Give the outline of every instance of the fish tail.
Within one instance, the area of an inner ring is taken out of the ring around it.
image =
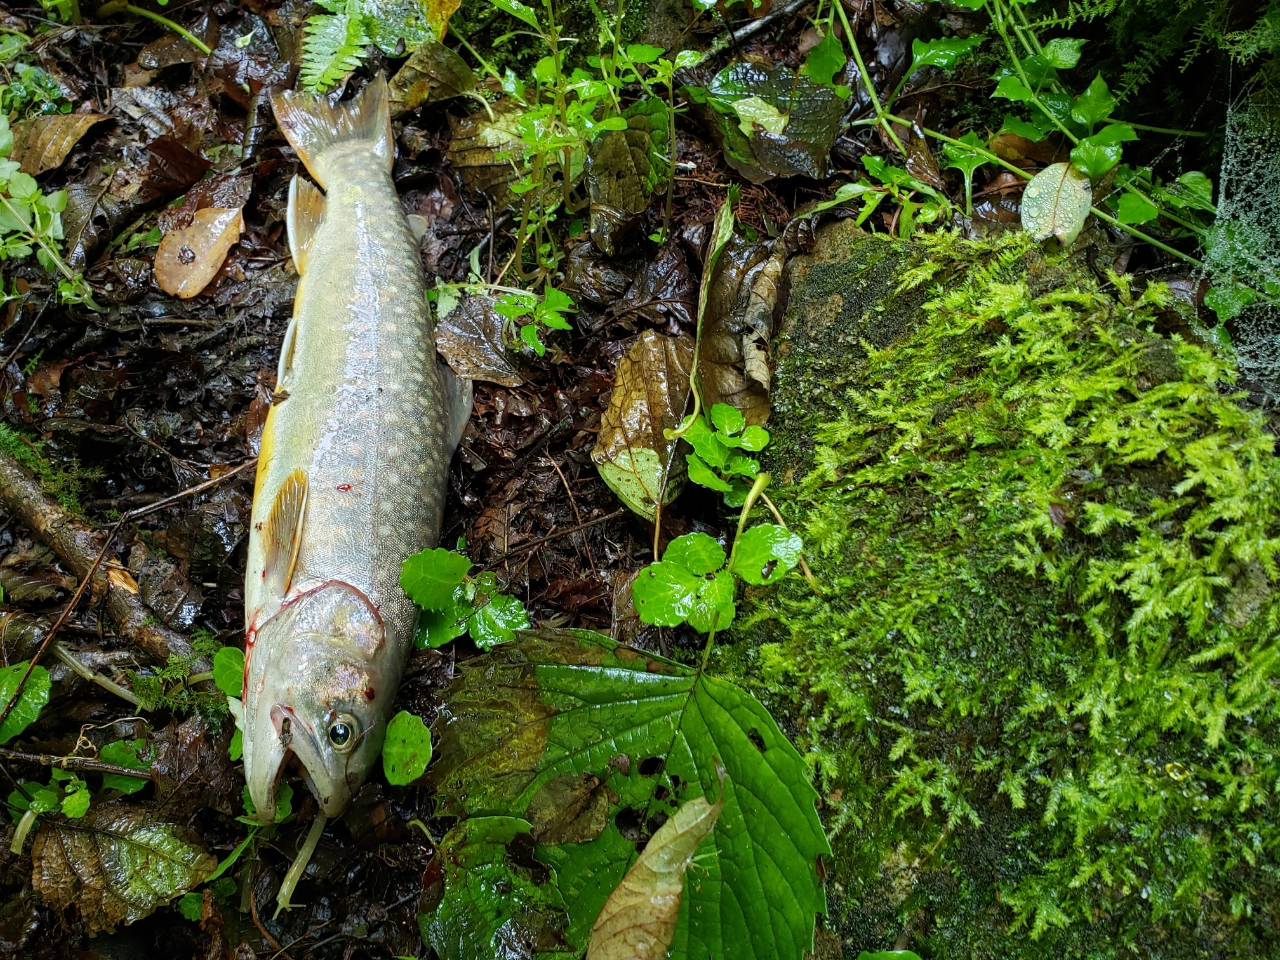
[[[276,92],[272,96],[272,104],[278,124],[290,144],[321,187],[325,186],[319,159],[330,147],[341,144],[365,143],[374,156],[384,161],[388,172],[393,167],[394,157],[390,119],[388,87],[384,74],[380,72],[353,101],[333,104],[323,97],[299,91]]]

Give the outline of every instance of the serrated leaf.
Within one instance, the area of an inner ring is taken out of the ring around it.
[[[409,557],[401,567],[400,584],[405,593],[422,609],[443,611],[451,609],[454,590],[463,582],[473,565],[470,560],[461,554],[442,548],[436,548],[421,551]]]
[[[722,811],[722,803],[710,804],[703,796],[688,801],[654,834],[635,863],[610,895],[594,924],[586,960],[634,960],[639,957],[665,957],[674,938],[683,896],[685,874],[700,844],[711,832]]]
[[[607,828],[592,842],[539,845],[536,856],[556,870],[558,888],[569,913],[568,939],[577,951],[585,948],[603,904],[636,858],[635,843],[623,837],[617,825],[622,810],[644,825],[698,797],[721,795],[724,809],[709,838],[700,845],[698,873],[685,875],[683,905],[668,960],[727,956],[743,960],[799,960],[811,946],[815,916],[825,908],[817,858],[830,854],[803,761],[762,705],[736,685],[584,631],[543,630],[521,634],[517,641],[459,665],[459,677],[444,696],[437,760],[428,774],[446,815],[524,817],[534,796],[556,777],[590,774],[604,784],[611,798]]]
[[[661,98],[651,97],[635,102],[623,112],[621,119],[625,121],[622,130],[608,130],[592,144],[587,165],[587,180],[591,201],[589,231],[597,247],[607,255],[614,253],[614,237],[619,234],[646,208],[654,191],[665,184],[670,175],[669,164],[670,121],[669,108]]]
[[[501,594],[491,595],[489,602],[477,608],[468,623],[468,627],[473,640],[480,649],[488,649],[497,644],[514,639],[515,631],[525,629],[531,625],[523,604],[515,597]]]
[[[441,840],[437,854],[439,903],[432,912],[419,915],[421,938],[443,960],[478,960],[482,958],[531,957],[534,951],[516,946],[523,943],[556,942],[564,923],[563,904],[555,885],[555,873],[530,862],[531,825],[523,819],[508,817],[477,817],[458,824]]]
[[[695,576],[703,576],[718,570],[725,565],[726,557],[725,551],[717,541],[707,534],[701,532],[684,535],[672,540],[663,556],[663,560],[677,564],[683,567]]]
[[[195,892],[190,892],[183,895],[178,901],[177,906],[180,913],[187,921],[198,922],[201,916],[203,904],[203,894]]]
[[[49,824],[40,831],[33,844],[33,885],[47,903],[60,911],[74,905],[87,932],[94,933],[135,922],[200,883],[218,864],[197,842],[187,839],[180,827],[156,820],[148,810],[118,802],[95,805],[81,821]]]
[[[658,562],[641,569],[632,585],[632,595],[637,613],[642,621],[660,626],[678,626],[692,615],[700,591],[705,587],[706,580],[692,573],[681,564]]]
[[[774,524],[761,524],[745,530],[735,543],[732,571],[749,583],[755,585],[773,584],[798,564],[803,546],[801,538],[787,528]]]
[[[432,745],[430,732],[420,716],[401,710],[388,723],[382,751],[383,770],[388,783],[401,786],[409,784],[421,777],[432,757]]]
[[[711,408],[710,415],[711,422],[721,433],[731,435],[739,433],[746,426],[746,422],[740,411],[731,405],[722,403],[718,403]]]
[[[105,762],[140,770],[138,778],[108,772],[103,775],[103,788],[113,788],[126,795],[135,793],[145,788],[150,781],[150,759],[143,759],[144,752],[149,757],[151,752],[145,739],[120,740],[104,745],[99,752],[99,759]]]
[[[690,391],[689,379],[693,361],[693,339],[685,335],[673,339],[650,330],[644,332],[618,365],[614,386],[591,456],[604,480],[631,510],[652,521],[659,502],[669,503],[681,489],[684,478],[683,464],[675,456],[677,440],[666,439],[665,432],[679,426]]]
[[[1092,193],[1089,178],[1069,163],[1050,164],[1028,183],[1024,191],[1021,211],[1022,227],[1038,241],[1056,236],[1065,248],[1075,241],[1083,227],[1092,205]]]
[[[244,651],[235,647],[224,646],[215,653],[213,663],[214,684],[225,694],[232,697],[241,697],[243,693],[244,661]]]
[[[315,15],[307,19],[302,44],[303,53],[300,76],[302,87],[314,92],[322,92],[334,86],[348,73],[356,69],[364,59],[364,48],[369,43],[361,18],[342,13],[330,15]]]
[[[16,703],[0,728],[0,744],[7,743],[20,734],[38,717],[41,710],[48,703],[51,686],[49,674],[45,668],[37,665],[32,670]],[[0,709],[7,704],[17,691],[19,682],[26,672],[29,661],[23,661],[0,669]]]
[[[445,608],[438,610],[420,610],[415,632],[414,645],[419,648],[437,648],[466,633],[473,610],[465,595],[465,588],[458,586],[454,590],[449,603]]]

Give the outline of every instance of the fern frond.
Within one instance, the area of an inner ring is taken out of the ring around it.
[[[358,67],[363,60],[368,41],[361,18],[344,13],[330,15],[315,15],[309,18],[305,27],[300,79],[303,87],[314,92],[322,92],[334,86],[344,75]]]

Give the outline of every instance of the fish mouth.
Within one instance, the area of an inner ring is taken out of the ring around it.
[[[289,771],[299,772],[323,813],[330,817],[338,815],[346,805],[350,792],[345,781],[336,781],[328,770],[318,736],[288,704],[275,703],[269,713],[272,732],[269,754],[264,763],[256,768],[249,784],[258,819],[264,823],[274,822],[279,783]]]

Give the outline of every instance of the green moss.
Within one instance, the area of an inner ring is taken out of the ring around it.
[[[63,464],[54,463],[45,453],[46,442],[38,439],[31,439],[4,423],[0,423],[0,450],[27,468],[35,477],[46,494],[58,500],[63,509],[76,515],[84,514],[80,499],[86,483],[100,477],[102,472],[95,468],[85,468],[73,457],[66,457]]]
[[[1260,415],[1239,406],[1232,366],[1201,347],[1157,333],[1164,289],[1110,295],[1017,237],[982,246],[940,236],[912,248],[837,225],[826,230],[824,252],[798,262],[775,390],[775,469],[780,506],[802,532],[821,592],[792,576],[779,591],[754,594],[721,662],[784,712],[823,784],[834,847],[830,918],[846,956],[899,941],[928,957],[1242,957],[1266,955],[1280,904],[1275,793],[1280,777],[1275,670],[1280,658],[1276,552],[1280,549],[1280,465]]]

